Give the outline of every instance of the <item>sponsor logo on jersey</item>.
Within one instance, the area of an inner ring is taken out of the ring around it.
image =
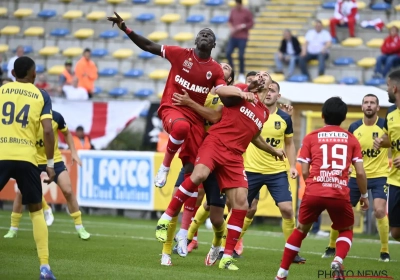
[[[209,70],[206,74],[207,81],[208,80],[212,77],[212,75],[211,70],[210,72]]]
[[[244,106],[242,106],[239,111],[248,117],[255,123],[259,130],[261,130],[263,126],[262,120],[261,122],[256,116],[254,112],[253,112],[249,109]]]
[[[183,64],[183,67],[185,67],[189,69],[191,69],[193,65],[193,61],[192,63],[190,57],[189,60],[185,60]]]
[[[319,132],[317,138],[318,136],[318,142],[325,142],[323,143],[330,142],[335,142],[339,143],[339,142],[343,143],[347,143],[348,141],[349,136],[348,135],[346,132]]]
[[[281,127],[281,122],[279,121],[275,121],[275,126],[274,126],[276,130],[279,130]]]
[[[208,94],[210,90],[208,87],[204,87],[193,84],[187,81],[180,76],[176,74],[175,78],[175,82],[179,84],[186,89],[191,91],[199,93]]]
[[[212,103],[213,104],[217,104],[219,99],[219,97],[214,97]]]
[[[373,139],[378,138],[378,132],[374,132],[373,131],[372,136]]]

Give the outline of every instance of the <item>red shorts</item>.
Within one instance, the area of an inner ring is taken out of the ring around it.
[[[185,114],[177,109],[171,108],[167,108],[162,111],[162,118],[163,126],[167,133],[170,134],[172,130],[173,124],[179,119],[184,119],[189,122],[190,126],[190,131],[187,138],[181,146],[181,150],[179,154],[179,158],[181,159],[183,166],[187,163],[195,163],[196,156],[198,151],[205,136],[204,123],[200,121],[194,122],[188,118]]]
[[[300,205],[298,221],[304,225],[311,224],[317,221],[321,213],[326,209],[328,213],[332,222],[332,229],[339,230],[350,227],[354,225],[354,215],[353,211],[352,206],[349,200],[339,199],[309,195],[304,195]]]
[[[196,161],[196,164],[203,164],[209,168],[215,175],[217,179],[220,190],[222,191],[227,188],[248,187],[247,177],[244,169],[243,156],[233,153],[227,148],[222,143],[219,139],[214,137],[215,136],[208,135],[199,149]]]

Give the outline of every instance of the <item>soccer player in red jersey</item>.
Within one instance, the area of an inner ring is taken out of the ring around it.
[[[341,123],[345,120],[347,113],[347,105],[338,97],[332,97],[325,102],[322,109],[322,116],[325,122],[325,126],[310,133],[304,139],[298,160],[302,165],[302,171],[306,184],[305,192],[299,210],[298,226],[293,232],[286,243],[280,268],[275,279],[280,280],[287,279],[289,268],[293,260],[300,250],[301,244],[314,223],[325,209],[332,220],[332,228],[339,231],[339,236],[336,242],[336,255],[331,265],[334,279],[339,280],[344,279],[342,263],[349,251],[352,244],[354,216],[350,199],[350,191],[348,187],[349,169],[352,163],[355,169],[357,184],[361,193],[360,202],[362,210],[367,210],[369,206],[366,175],[363,166],[361,148],[359,143],[355,136],[340,127]]]

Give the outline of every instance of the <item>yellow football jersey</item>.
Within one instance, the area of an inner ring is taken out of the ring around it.
[[[357,138],[360,143],[362,151],[363,159],[363,163],[367,178],[369,179],[373,178],[386,177],[388,176],[388,168],[389,164],[388,159],[388,149],[382,148],[378,150],[374,150],[373,147],[374,139],[378,137],[382,137],[384,134],[384,126],[385,120],[382,118],[378,118],[374,125],[370,126],[365,125],[361,119],[351,124],[348,130],[350,132]],[[352,172],[351,177],[355,178],[356,176],[355,172]]]
[[[388,109],[387,115],[385,121],[384,130],[388,135],[391,141],[391,145],[392,159],[400,157],[400,110],[394,105]],[[400,187],[400,170],[392,165],[387,181],[388,184]]]
[[[212,109],[216,110],[221,106],[223,106],[223,104],[220,99],[218,95],[209,93],[205,102],[204,107],[212,108]],[[205,131],[209,131],[208,130],[212,124],[209,121],[205,120],[205,125],[204,123]]]
[[[55,163],[63,161],[62,160],[62,156],[60,151],[58,147],[58,130],[64,132],[68,130],[68,128],[64,120],[63,116],[59,113],[53,110],[52,114],[53,118],[52,122],[52,126],[54,134],[55,143],[54,152],[54,161]],[[39,132],[37,136],[36,146],[37,150],[37,156],[36,154],[37,161],[39,165],[47,164],[47,159],[44,146],[43,135],[43,129],[42,125],[40,125]]]
[[[293,127],[290,115],[278,108],[274,113],[270,113],[269,117],[262,130],[261,135],[266,141],[269,144],[275,148],[280,149],[284,148],[285,137],[293,137]],[[274,174],[286,171],[289,169],[286,161],[278,161],[271,155],[259,149],[251,143],[243,156],[244,160],[245,170],[251,172],[262,174]]]
[[[42,119],[52,118],[51,111],[52,107],[50,97],[46,91],[38,89],[35,85],[29,83],[11,82],[0,87],[0,113],[1,117],[0,126],[0,160],[14,160],[30,162],[37,165],[36,155],[37,151],[35,145],[41,121]]]

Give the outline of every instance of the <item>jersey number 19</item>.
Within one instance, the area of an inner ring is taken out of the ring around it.
[[[344,170],[346,166],[347,156],[347,145],[340,144],[336,144],[331,147],[329,152],[329,149],[328,144],[324,144],[320,146],[320,149],[322,149],[322,154],[323,162],[321,167],[319,168],[323,169],[327,169],[331,167],[333,169]],[[332,162],[328,163],[329,159]],[[330,155],[327,153],[330,152]]]

